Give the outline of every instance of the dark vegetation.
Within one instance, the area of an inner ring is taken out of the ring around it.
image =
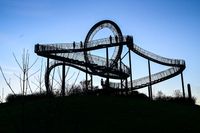
[[[97,97],[93,92],[84,93],[79,93],[64,97],[60,97],[53,95],[46,96],[45,94],[37,94],[25,96],[18,95],[16,96],[11,95],[7,97],[8,102],[6,103],[0,104],[0,133],[41,133],[53,133],[57,132],[76,133],[121,133],[144,132],[154,132],[152,133],[161,132],[198,132],[200,129],[199,125],[200,117],[200,107],[194,104],[185,104],[183,99],[162,99],[160,98],[154,101],[148,99],[145,95],[135,92],[127,96],[124,92],[123,95],[114,95],[108,96],[107,93],[99,92]]]
[[[159,101],[168,102],[180,104],[191,105],[195,105],[195,100],[196,102],[195,98],[189,98],[177,97],[173,97],[169,96],[167,97],[160,97],[162,98],[157,97],[156,96],[155,101]]]
[[[124,90],[122,91],[115,89],[104,89],[88,90],[84,90],[84,91],[80,89],[81,90],[72,89],[70,89],[74,91],[72,91],[67,95],[70,96],[116,96],[127,97],[131,97],[143,99],[148,99],[148,98],[145,94],[134,91],[130,93],[125,92]],[[54,98],[59,97],[62,95],[59,93],[53,93],[53,92],[47,95],[44,91],[43,93],[35,93],[27,95],[17,94],[11,94],[7,96],[6,101],[9,102],[18,102],[23,100],[27,101],[38,100],[49,98]]]
[[[68,95],[69,96],[113,96],[128,97],[140,99],[147,100],[149,100],[148,96],[142,93],[140,93],[137,91],[133,91],[130,93],[125,92],[127,91],[123,91],[115,89],[114,90],[110,89],[104,89],[88,90],[84,90],[84,91],[80,89],[80,90],[73,89]],[[27,101],[38,100],[49,98],[54,98],[62,96],[59,94],[61,93],[51,93],[47,95],[44,91],[43,93],[36,93],[28,95],[16,94],[13,95],[13,94],[8,95],[6,99],[7,102],[18,102],[23,100]],[[175,97],[169,96],[165,96],[162,92],[158,92],[158,93],[162,93],[161,95],[159,94],[152,100],[154,101],[158,101],[175,103],[180,104],[191,105],[195,105],[196,100],[194,97],[190,98],[185,97],[187,98],[182,97],[180,93],[177,94],[175,93]],[[178,90],[174,91],[176,92]]]
[[[25,95],[25,96],[21,94],[14,94],[16,95],[11,94],[7,96],[6,101],[9,102],[16,102],[29,101],[40,100],[49,98],[53,98],[57,97],[53,94],[46,95],[46,93],[34,93],[36,94]]]

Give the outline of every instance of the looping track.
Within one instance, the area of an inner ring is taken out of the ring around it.
[[[151,85],[158,83],[171,78],[181,73],[185,68],[185,61],[180,59],[171,59],[160,56],[146,50],[145,50],[133,43],[133,39],[132,36],[123,36],[120,29],[117,24],[109,20],[103,20],[94,25],[90,30],[87,35],[85,40],[84,45],[80,43],[68,43],[46,44],[35,44],[35,51],[38,55],[56,60],[54,63],[50,64],[50,68],[46,70],[45,77],[45,84],[48,90],[49,86],[49,76],[52,69],[60,65],[67,65],[78,69],[82,71],[93,75],[97,75],[103,77],[107,77],[115,79],[127,79],[131,74],[130,68],[120,61],[123,45],[127,46],[131,51],[144,58],[153,62],[170,67],[169,69],[150,75],[151,81],[148,76],[136,79],[131,82],[128,82],[128,86],[131,90],[138,89]],[[90,51],[104,48],[108,48],[110,47],[115,47],[114,53],[111,58],[107,62],[106,58],[90,54]],[[104,28],[109,28],[113,33],[115,37],[110,37],[96,40],[92,40],[94,36],[97,32]],[[109,86],[112,88],[121,88],[121,83],[111,83],[110,81]],[[131,83],[132,83],[132,89],[131,87]]]

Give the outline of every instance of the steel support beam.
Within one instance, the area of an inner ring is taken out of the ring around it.
[[[181,77],[182,87],[183,98],[185,98],[185,93],[184,84],[183,73],[181,73]]]
[[[61,95],[64,96],[65,96],[65,65],[63,61],[62,72],[62,86]]]
[[[188,98],[191,99],[192,99],[191,87],[190,84],[187,84],[188,92]]]
[[[109,64],[109,54],[108,47],[106,47],[106,63],[107,71],[106,84],[108,88],[107,89],[109,88],[109,70],[108,72]]]
[[[48,90],[46,90],[47,92],[46,91],[47,95],[50,94],[50,86],[49,83],[46,89]],[[47,71],[49,71],[49,58],[47,58]],[[49,75],[47,78],[48,82],[49,80]]]
[[[122,69],[121,65],[122,61],[121,56],[120,59],[120,73],[122,73]],[[121,77],[120,81],[121,79],[121,89],[123,89],[123,81]]]
[[[125,79],[125,85],[126,83],[125,91],[128,96],[128,79]]]
[[[93,90],[93,77],[91,73],[90,77],[91,75],[91,90]]]
[[[151,69],[150,60],[148,60],[148,65],[149,79],[149,84],[148,88],[149,98],[152,99],[152,90],[151,77]]]
[[[85,80],[86,88],[84,89],[88,90],[88,82],[87,84],[88,79],[88,75],[87,70],[88,72],[88,67],[86,65],[86,82]]]
[[[129,60],[130,72],[130,80],[131,86],[130,90],[134,89],[133,88],[132,77],[132,67],[131,60],[131,56],[130,47],[129,50]]]

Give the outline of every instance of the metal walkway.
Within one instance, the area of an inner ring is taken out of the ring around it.
[[[35,44],[35,52],[40,56],[56,60],[54,63],[50,64],[49,68],[46,70],[45,79],[45,83],[47,88],[49,85],[49,75],[52,69],[60,65],[66,65],[74,67],[89,74],[96,75],[107,78],[118,79],[124,80],[131,76],[131,72],[130,68],[120,61],[121,57],[122,49],[124,45],[128,47],[128,49],[140,56],[148,60],[162,65],[169,66],[170,68],[166,70],[144,77],[134,80],[128,82],[126,86],[132,90],[139,89],[151,85],[158,83],[171,78],[181,73],[185,68],[185,61],[180,59],[171,59],[160,56],[146,50],[145,50],[133,43],[133,36],[123,36],[118,26],[113,22],[109,20],[101,21],[93,26],[88,33],[84,42],[76,43],[78,42],[68,43],[42,44]],[[107,49],[111,47],[115,47],[115,49],[111,59],[105,58],[91,54],[90,51],[94,50],[103,49]],[[112,30],[114,37],[110,37],[96,40],[92,40],[94,36],[97,32],[104,28],[108,28]],[[109,86],[112,88],[121,88],[122,83],[115,83],[109,82]],[[126,85],[123,83],[124,87]]]

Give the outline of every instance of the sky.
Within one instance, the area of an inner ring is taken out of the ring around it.
[[[31,63],[38,57],[34,52],[34,45],[37,43],[61,43],[77,41],[84,41],[86,35],[90,28],[96,23],[102,20],[108,19],[117,23],[124,35],[132,35],[134,39],[134,43],[147,50],[162,56],[170,58],[184,59],[186,62],[186,68],[183,74],[186,88],[187,84],[191,83],[192,93],[197,99],[198,104],[200,104],[200,80],[199,76],[200,72],[200,63],[199,58],[200,45],[198,44],[200,41],[200,1],[196,0],[102,0],[100,1],[92,0],[23,0],[0,0],[0,64],[7,78],[10,82],[16,92],[20,92],[17,75],[21,72],[13,57],[14,52],[20,62],[23,49],[29,49]],[[178,76],[153,86],[153,92],[156,96],[157,91],[161,91],[168,95],[172,95],[174,90],[178,89],[181,90],[181,79],[179,74]],[[148,75],[147,61],[144,59],[132,53],[133,79]],[[2,88],[4,88],[5,94],[11,93],[0,74],[0,93],[2,92]],[[152,63],[152,73],[167,69],[166,67]],[[33,72],[39,68],[42,58],[43,57],[39,57],[39,60],[36,64],[31,72]],[[77,71],[70,68],[70,72]],[[143,90],[146,93],[147,88]],[[125,47],[124,52],[127,50]]]

